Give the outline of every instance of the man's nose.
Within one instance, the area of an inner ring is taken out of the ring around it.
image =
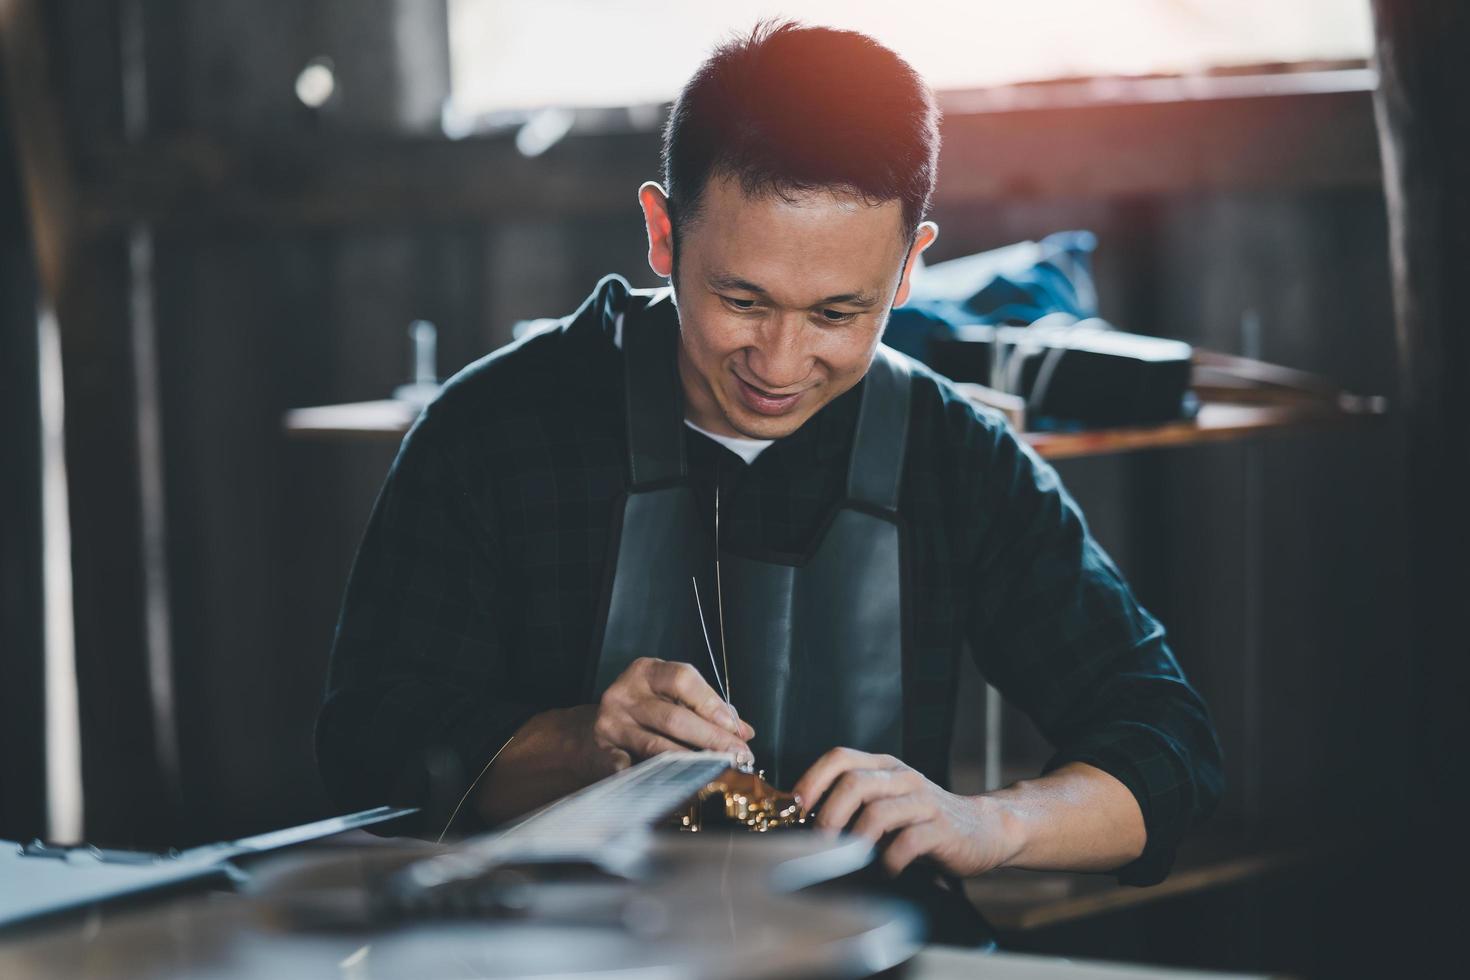
[[[757,382],[767,390],[781,392],[802,382],[810,373],[814,358],[804,349],[805,333],[802,313],[782,313],[766,319],[747,358],[747,363]]]

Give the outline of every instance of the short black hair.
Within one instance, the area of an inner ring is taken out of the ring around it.
[[[939,114],[932,92],[910,64],[865,34],[783,21],[763,21],[747,35],[719,46],[685,85],[670,114],[663,140],[663,175],[677,241],[679,227],[697,216],[702,194],[712,176],[737,179],[746,194],[791,194],[818,189],[846,190],[875,204],[900,200],[906,234],[911,235],[927,214],[936,178],[940,141]]]

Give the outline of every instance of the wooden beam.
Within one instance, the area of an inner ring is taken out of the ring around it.
[[[76,154],[68,144],[57,69],[50,56],[58,49],[50,10],[38,0],[0,0],[0,53],[6,73],[7,101],[25,193],[31,235],[44,297],[55,312],[61,339],[65,401],[66,464],[70,505],[75,654],[82,722],[82,753],[86,833],[95,840],[122,844],[167,842],[171,834],[172,794],[165,791],[155,753],[143,609],[143,570],[137,418],[133,376],[124,231],[118,227],[97,230],[84,227]]]
[[[1462,838],[1464,805],[1470,798],[1470,769],[1465,752],[1470,682],[1464,611],[1470,588],[1470,508],[1465,499],[1470,480],[1470,402],[1464,391],[1470,371],[1470,331],[1464,311],[1464,279],[1470,264],[1470,119],[1464,53],[1470,44],[1470,5],[1460,0],[1373,0],[1381,86],[1377,100],[1384,164],[1403,409],[1407,428],[1408,619],[1403,628],[1403,642],[1383,668],[1408,672],[1411,682],[1409,765],[1399,803],[1405,821],[1400,840],[1427,842],[1444,860],[1410,860],[1403,894],[1412,897],[1383,928],[1388,935],[1402,934],[1401,923],[1423,937],[1426,962],[1458,963],[1463,957],[1458,906],[1432,898],[1467,868],[1463,846],[1436,847]]]
[[[44,595],[42,585],[41,429],[35,275],[9,128],[0,116],[0,454],[5,474],[0,480],[0,679],[0,825],[0,838],[23,841],[46,831],[46,779],[44,747],[45,696],[43,650]],[[0,105],[4,98],[4,78],[0,75]]]
[[[317,137],[246,142],[192,135],[140,145],[96,147],[87,157],[85,215],[88,227],[103,230],[142,220],[169,226],[233,223],[279,226],[484,221],[516,216],[555,218],[633,210],[633,188],[658,172],[658,128],[570,135],[541,157],[523,157],[508,134],[465,139]],[[978,201],[1192,192],[1376,186],[1380,179],[1369,72],[1347,70],[1300,80],[1215,87],[1206,83],[1160,90],[1158,80],[1122,85],[1105,103],[1078,99],[962,101],[946,116],[937,207],[943,209]]]
[[[1470,333],[1464,314],[1464,279],[1470,264],[1470,114],[1465,110],[1469,89],[1462,56],[1470,42],[1470,6],[1458,0],[1374,0],[1378,57],[1383,80],[1377,104],[1383,148],[1403,402],[1408,428],[1408,446],[1414,647],[1424,781],[1417,786],[1447,816],[1466,798],[1470,771],[1462,751],[1445,751],[1465,734],[1466,698],[1470,698],[1463,609],[1470,586],[1470,509],[1466,505],[1466,487],[1470,485],[1470,402],[1464,391],[1470,372]]]
[[[936,208],[973,201],[1058,197],[1099,197],[1377,185],[1380,173],[1370,93],[1355,81],[1344,89],[1113,104],[1107,103],[965,114],[948,117],[936,199]]]
[[[47,49],[40,42],[47,35],[39,5],[33,0],[0,0],[0,53],[6,73],[8,111],[22,175],[36,265],[44,292],[53,299],[66,293],[70,264],[67,257],[74,246],[79,207],[76,176],[66,141],[62,110]]]
[[[419,138],[333,137],[288,138],[254,143],[195,135],[100,149],[88,162],[87,226],[99,231],[142,220],[173,229],[219,223],[276,226],[413,224],[494,220],[515,215],[565,216],[636,209],[636,188],[657,169],[657,142],[652,134],[631,132],[574,139],[539,158],[525,158],[510,139],[494,137],[457,141]]]

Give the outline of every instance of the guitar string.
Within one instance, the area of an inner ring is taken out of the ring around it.
[[[499,756],[515,739],[513,734],[494,754],[481,770],[479,774],[466,790],[452,812],[444,828],[438,836],[435,843],[441,843],[470,794]]]
[[[715,563],[717,594],[717,613],[719,630],[721,641],[721,657],[724,667],[726,699],[733,709],[732,692],[732,681],[730,675],[723,619],[723,608],[720,553],[720,490],[719,467],[717,461],[716,470],[715,504],[714,513]]]

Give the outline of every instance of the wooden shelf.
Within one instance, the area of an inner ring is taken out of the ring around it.
[[[283,424],[288,435],[297,439],[354,441],[358,440],[398,442],[407,432],[420,412],[420,406],[410,402],[393,399],[291,409],[285,414]]]
[[[1204,403],[1194,420],[1152,426],[1066,432],[1028,432],[1022,437],[1044,457],[1053,460],[1192,446],[1361,424],[1382,417],[1386,412],[1378,403],[1353,411],[1311,404],[1293,405],[1249,405],[1229,403]]]
[[[1205,403],[1194,420],[1152,426],[1070,432],[1029,432],[1022,436],[1043,458],[1060,459],[1107,455],[1150,449],[1174,448],[1359,424],[1382,417],[1385,410],[1380,400],[1365,399],[1338,406],[1310,403],[1291,405],[1261,405],[1226,403]],[[284,427],[290,437],[305,440],[362,441],[399,441],[408,430],[420,411],[416,405],[392,399],[295,409],[285,414]]]

